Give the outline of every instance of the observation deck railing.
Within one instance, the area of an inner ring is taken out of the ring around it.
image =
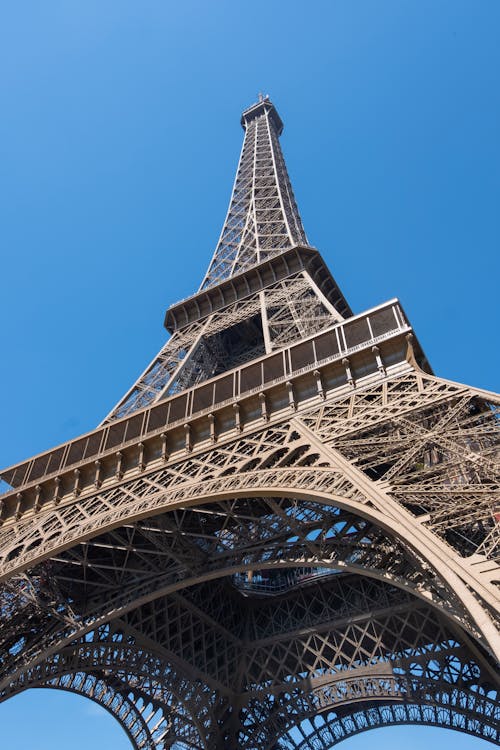
[[[341,362],[388,339],[410,332],[411,328],[397,299],[393,299],[291,345],[213,378],[102,427],[0,472],[0,495],[10,492],[15,488],[33,483],[106,455],[178,426],[182,426],[193,418],[209,414],[280,383],[285,383],[300,375],[337,361]]]
[[[304,586],[315,582],[328,576],[337,575],[338,570],[330,568],[296,568],[285,571],[259,571],[253,572],[251,576],[247,573],[240,573],[233,575],[232,580],[234,586],[240,590],[249,593],[261,595],[273,595],[285,593],[299,586]]]

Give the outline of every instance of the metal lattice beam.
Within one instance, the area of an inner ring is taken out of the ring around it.
[[[273,105],[267,97],[243,113],[242,120],[245,136],[227,216],[213,258],[200,288],[210,287],[269,257],[294,246],[308,244],[298,211],[278,139],[282,129],[282,123]]]

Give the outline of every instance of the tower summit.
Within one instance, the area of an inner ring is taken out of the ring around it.
[[[500,397],[434,376],[397,298],[354,316],[318,251],[307,243],[279,144],[282,122],[270,99],[262,97],[241,116],[245,136],[228,212],[212,261],[198,293],[167,308],[164,325],[170,335],[164,347],[97,429],[0,472],[9,489],[0,498],[0,700],[32,687],[60,688],[90,697],[108,709],[124,727],[135,750],[327,750],[349,736],[381,725],[419,723],[452,728],[499,743],[500,711],[498,670],[500,641],[497,629],[500,544],[499,517]]]

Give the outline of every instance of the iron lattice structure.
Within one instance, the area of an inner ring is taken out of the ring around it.
[[[1,498],[0,535],[1,699],[32,687],[53,687],[83,694],[107,708],[125,728],[135,750],[206,748],[221,750],[325,750],[350,735],[385,724],[418,723],[449,727],[499,742],[498,670],[500,643],[497,628],[500,536],[499,517],[499,398],[493,394],[434,377],[398,299],[354,316],[318,252],[307,244],[278,141],[283,123],[267,97],[242,114],[245,138],[228,214],[214,256],[198,293],[168,309],[164,322],[171,338],[98,429],[2,472],[9,489]]]

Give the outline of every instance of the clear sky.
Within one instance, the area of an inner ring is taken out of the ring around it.
[[[261,92],[270,94],[285,124],[282,144],[309,242],[319,248],[355,312],[399,296],[437,375],[498,391],[498,321],[500,150],[500,2],[496,0],[266,0],[186,0],[182,2],[111,0],[24,1],[0,4],[0,321],[0,462],[3,467],[94,427],[113,406],[165,340],[162,324],[165,307],[195,291],[202,280],[224,218],[242,138],[238,116]],[[119,727],[84,700],[34,690],[0,706],[0,747],[38,750],[126,748],[129,744]],[[344,747],[382,747],[444,744],[446,735],[439,730],[385,729],[348,741]],[[480,741],[453,735],[455,747],[471,748]],[[61,725],[55,706],[64,701]]]

